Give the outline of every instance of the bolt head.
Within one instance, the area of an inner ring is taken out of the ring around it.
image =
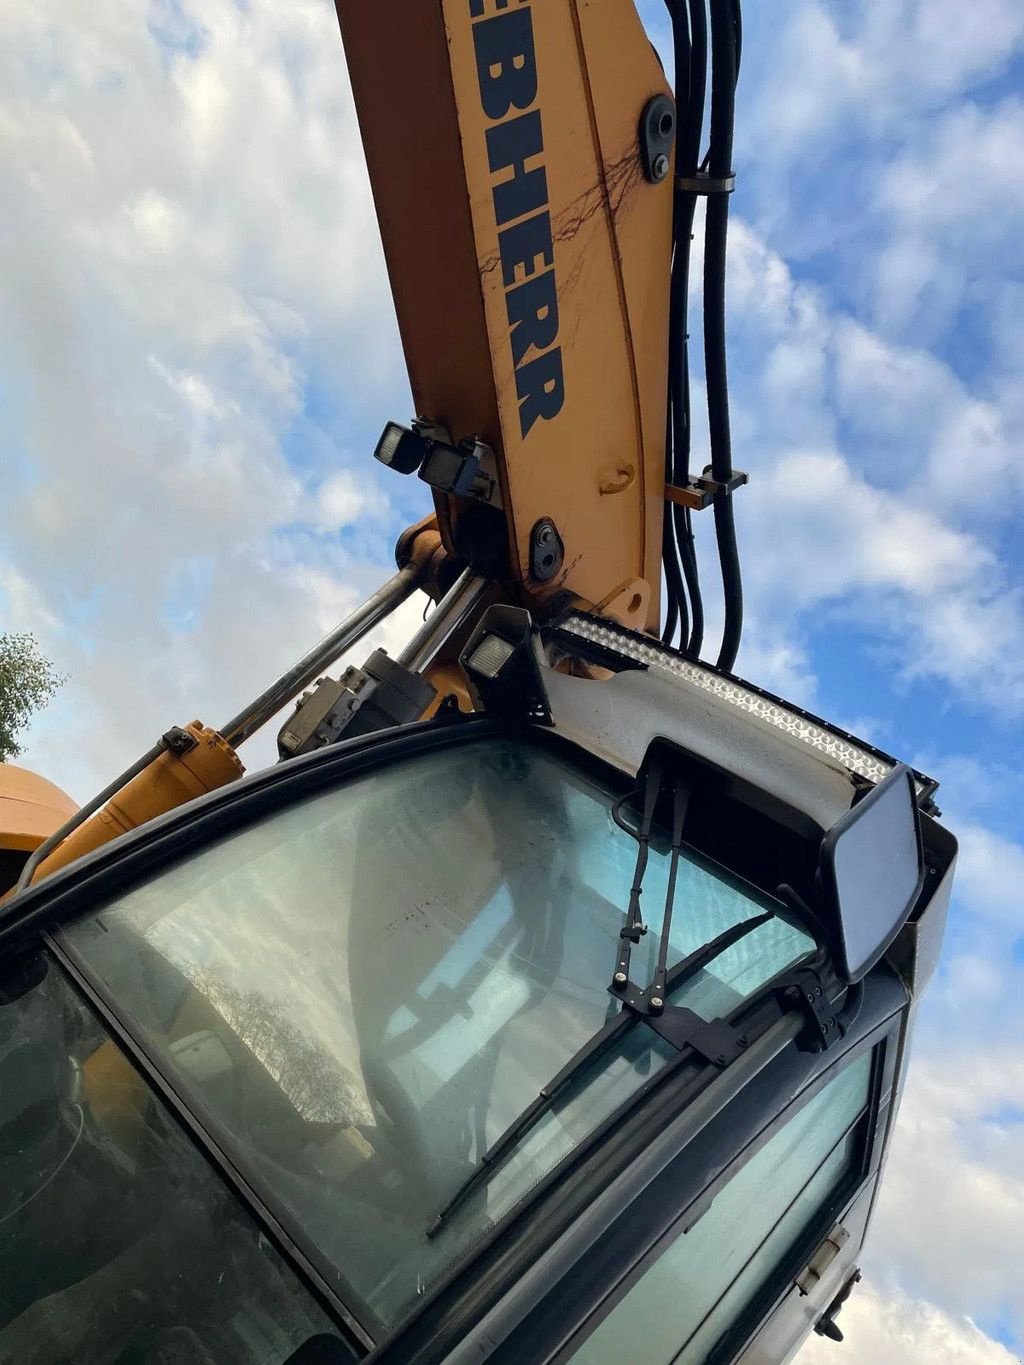
[[[623,972],[619,971],[614,974],[614,981],[618,984],[624,984],[627,980],[627,975]]]
[[[659,1009],[663,1007],[664,1003],[663,998],[655,996],[651,1000],[651,1006],[654,1008]]]
[[[658,182],[662,181],[667,176],[669,168],[669,161],[667,156],[663,153],[655,157],[652,163],[652,174]]]

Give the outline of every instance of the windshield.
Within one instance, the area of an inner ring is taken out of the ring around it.
[[[608,994],[637,848],[611,819],[612,795],[541,745],[479,740],[412,758],[288,807],[186,859],[65,930],[67,939],[134,1020],[165,1068],[299,1223],[370,1325],[396,1323],[422,1293],[675,1052],[648,1029],[636,1029],[584,1076],[431,1242],[425,1231],[489,1146],[617,1007]],[[706,1018],[718,1017],[815,946],[802,931],[777,917],[720,955],[674,997]],[[690,851],[679,870],[668,964],[773,903]],[[653,849],[643,895],[652,927],[634,953],[632,977],[645,983],[653,967],[669,857]]]

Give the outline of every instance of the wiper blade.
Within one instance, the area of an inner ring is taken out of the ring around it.
[[[519,1143],[556,1104],[564,1092],[578,1076],[623,1038],[633,1026],[653,1013],[645,1003],[647,991],[638,998],[623,997],[621,1011],[588,1039],[481,1157],[479,1163],[440,1211],[427,1232],[428,1237],[435,1237],[455,1210],[489,1178],[491,1174]],[[723,952],[775,917],[775,911],[768,910],[730,927],[674,965],[664,976],[663,997],[670,995]],[[664,933],[659,959],[667,952],[667,933]]]

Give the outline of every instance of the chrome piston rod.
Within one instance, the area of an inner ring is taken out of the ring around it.
[[[421,673],[434,661],[447,643],[466,622],[492,585],[488,579],[473,574],[472,570],[466,568],[398,656],[396,662],[415,673]]]
[[[421,571],[411,566],[399,571],[313,648],[220,730],[220,734],[234,747],[240,745],[311,683],[342,654],[361,639],[411,595],[420,583]]]

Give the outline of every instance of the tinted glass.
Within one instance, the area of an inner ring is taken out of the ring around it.
[[[14,1365],[205,1365],[215,1362],[280,1365],[309,1337],[332,1330],[324,1314],[223,1183],[156,1100],[56,967],[52,965],[37,985],[12,1000],[0,981],[0,1361]]]
[[[675,1240],[571,1358],[580,1365],[618,1365],[634,1358],[633,1345],[642,1341],[644,1365],[700,1365],[721,1336],[736,1322],[856,1167],[859,1137],[851,1129],[868,1102],[871,1058],[867,1054],[844,1069],[762,1147],[718,1193],[710,1207],[690,1229]]]
[[[192,857],[68,930],[69,941],[103,977],[196,1102],[201,1102],[348,1283],[348,1292],[387,1324],[674,1053],[648,1030],[640,1030],[581,1082],[433,1241],[425,1230],[486,1149],[616,1007],[608,993],[637,847],[611,820],[609,794],[541,748],[478,743],[418,758],[297,804]],[[721,1013],[814,945],[782,919],[771,921],[721,957],[686,988],[686,1002],[709,1017]],[[670,961],[763,908],[764,899],[692,854],[680,878]],[[654,851],[643,896],[656,926],[664,897],[666,856]],[[648,980],[658,942],[652,930],[634,957],[634,979]]]

